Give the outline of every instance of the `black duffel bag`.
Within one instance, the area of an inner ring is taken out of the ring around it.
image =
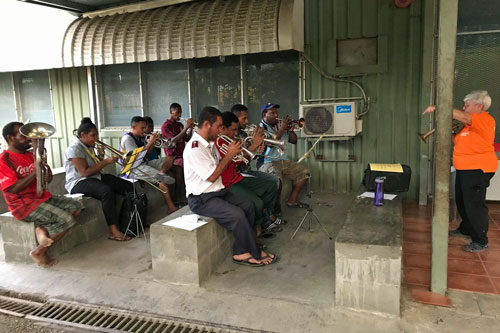
[[[410,184],[411,176],[411,168],[407,165],[402,165],[403,173],[382,171],[375,171],[370,169],[370,163],[366,169],[365,169],[362,183],[368,191],[375,191],[375,178],[380,177],[385,177],[384,184],[384,192],[407,192],[409,188]]]
[[[139,214],[140,219],[139,223],[142,222],[143,229],[146,225],[148,199],[145,193],[136,193],[134,197],[134,192],[127,192],[124,196],[124,200],[123,202],[119,220],[120,221],[119,230],[123,233],[127,232],[127,226],[128,228],[127,236],[131,236],[138,235],[137,225],[135,215],[131,222],[131,218],[135,208],[134,205],[137,205],[137,209]],[[142,231],[141,227],[139,225],[139,231]]]

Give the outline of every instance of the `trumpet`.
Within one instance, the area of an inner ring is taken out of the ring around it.
[[[157,148],[173,148],[177,145],[176,144],[172,139],[173,138],[165,138],[162,134],[157,132],[159,136],[155,141],[153,145]],[[146,143],[149,143],[153,134],[147,134],[146,133],[145,138]]]
[[[231,159],[235,162],[244,162],[245,164],[249,164],[249,159],[252,160],[255,156],[255,154],[249,150],[242,146],[242,152],[236,155]],[[223,143],[219,145],[219,140],[215,140],[215,144],[225,156],[228,152],[228,145],[234,141],[234,140],[225,135],[219,135],[218,138],[220,138],[224,141]],[[244,156],[243,152],[248,155],[248,159]]]
[[[47,153],[44,144],[45,139],[54,134],[56,130],[52,125],[40,122],[34,122],[23,125],[19,128],[19,132],[26,137],[31,139],[35,161],[36,189],[37,197],[41,197],[43,193],[43,190],[47,188],[46,176],[49,172],[49,168],[47,162]]]
[[[193,121],[191,126],[186,132],[186,133],[188,136],[191,135],[192,132],[195,127],[199,127],[199,126],[198,122],[194,121]],[[185,121],[183,122],[185,122],[189,119],[187,118],[182,118],[180,119]]]
[[[421,139],[424,143],[427,143],[427,139],[435,133],[435,128],[432,129],[425,133],[420,133],[418,134]],[[452,127],[452,135],[455,135],[459,133],[463,127],[463,124],[460,122],[456,122]]]
[[[296,130],[302,128],[305,124],[305,118],[301,117],[303,118],[301,118],[297,120],[291,120],[290,126],[290,130]],[[280,126],[280,123],[285,119],[283,118],[278,118],[278,126]]]

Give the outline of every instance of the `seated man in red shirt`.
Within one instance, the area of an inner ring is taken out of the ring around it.
[[[40,197],[37,196],[36,176],[33,152],[26,151],[31,147],[31,140],[20,133],[19,128],[24,124],[17,122],[12,122],[4,126],[2,134],[9,148],[0,154],[0,186],[9,209],[14,217],[21,221],[34,222],[35,226],[35,233],[39,246],[29,253],[32,258],[39,266],[48,268],[54,265],[57,261],[49,258],[46,253],[49,247],[62,238],[68,230],[76,223],[75,217],[79,215],[84,207],[80,202],[63,196],[53,195],[44,189]],[[48,183],[53,179],[49,166],[45,179]]]
[[[244,161],[238,162],[231,161],[221,176],[223,185],[231,192],[249,199],[253,202],[255,209],[255,221],[254,223],[257,237],[261,235],[262,224],[268,221],[263,221],[263,217],[264,209],[273,208],[276,199],[277,189],[275,182],[266,179],[255,177],[245,177],[236,170],[237,164],[244,164]],[[222,127],[221,134],[226,136],[233,140],[236,140],[236,136],[239,130],[239,122],[237,116],[230,112],[224,112],[222,115]],[[260,130],[255,132],[252,138],[252,145],[246,149],[250,151],[255,151],[262,143],[264,139],[263,131]],[[223,158],[225,155],[220,148],[225,141],[219,137],[216,141],[216,147]]]
[[[175,172],[176,186],[176,196],[177,200],[185,200],[186,196],[185,190],[184,175],[183,166],[184,168],[183,157],[183,152],[185,147],[185,143],[190,140],[192,132],[193,120],[190,118],[186,120],[186,124],[185,128],[180,121],[182,114],[182,107],[177,103],[172,103],[170,106],[170,118],[163,123],[161,129],[162,135],[166,138],[172,138],[176,145],[172,148],[164,148],[166,156],[173,156],[173,164],[171,169]]]

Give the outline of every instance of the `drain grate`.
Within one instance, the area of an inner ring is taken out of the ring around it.
[[[70,326],[103,332],[124,332],[147,333],[223,333],[250,332],[239,328],[220,327],[204,324],[187,322],[182,320],[162,318],[147,314],[140,314],[123,310],[110,308],[104,308],[88,305],[84,305],[77,303],[52,300],[35,309],[30,313],[26,315],[27,319],[42,321],[63,325]]]
[[[41,307],[44,304],[42,303],[4,296],[0,296],[0,313],[11,315],[18,317],[23,317],[27,314],[32,312]]]

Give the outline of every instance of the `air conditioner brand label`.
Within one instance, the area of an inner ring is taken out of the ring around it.
[[[336,113],[350,113],[352,112],[351,105],[337,105],[336,108]]]

